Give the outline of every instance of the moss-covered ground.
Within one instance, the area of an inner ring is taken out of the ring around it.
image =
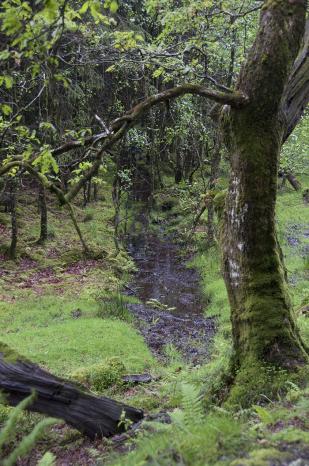
[[[146,414],[157,415],[162,411],[171,414],[171,424],[148,422],[133,441],[134,448],[128,453],[128,444],[116,445],[106,440],[91,442],[61,424],[50,428],[25,462],[21,460],[19,464],[35,465],[45,450],[53,451],[58,458],[57,465],[98,465],[103,464],[126,465],[209,465],[257,466],[297,464],[303,466],[309,463],[309,389],[288,380],[284,391],[274,390],[271,397],[261,393],[256,405],[250,408],[229,412],[224,407],[218,408],[210,394],[224,390],[224,374],[228,375],[228,364],[231,351],[231,334],[227,296],[220,274],[220,259],[216,246],[204,252],[203,219],[195,235],[197,253],[193,263],[201,272],[203,290],[208,302],[205,314],[217,317],[218,329],[213,345],[211,361],[204,365],[192,366],[185,363],[177,352],[170,348],[168,362],[163,365],[152,356],[125,309],[125,299],[119,293],[135,266],[125,252],[115,255],[112,221],[113,211],[108,191],[106,197],[84,209],[77,207],[76,212],[86,239],[96,252],[98,259],[84,259],[75,233],[66,214],[55,206],[49,213],[50,238],[44,247],[35,244],[39,228],[36,208],[28,198],[20,208],[19,221],[22,238],[19,244],[18,262],[3,261],[1,267],[1,302],[0,307],[1,339],[33,360],[60,375],[70,377],[89,369],[96,379],[103,366],[104,378],[114,356],[126,372],[150,372],[156,378],[150,385],[124,386],[115,375],[110,386],[106,382],[89,387],[98,392],[114,397],[145,410]],[[308,239],[309,208],[303,204],[301,194],[287,189],[278,197],[277,212],[279,235],[288,271],[290,292],[303,338],[309,345]],[[172,215],[172,229],[187,228],[183,218],[183,208],[176,199],[171,211],[153,214],[154,226]],[[25,414],[18,424],[17,439],[29,431],[40,418],[36,415]],[[7,214],[1,214],[0,220],[4,237],[9,235]],[[6,418],[10,409],[2,407],[0,411],[0,422]]]

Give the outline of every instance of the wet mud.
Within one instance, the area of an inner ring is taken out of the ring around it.
[[[154,354],[163,359],[171,356],[174,347],[183,359],[195,365],[204,362],[209,355],[211,344],[215,331],[215,320],[211,318],[205,318],[203,312],[207,305],[203,297],[200,284],[200,277],[196,270],[188,266],[188,259],[181,255],[180,247],[164,234],[158,235],[143,232],[143,235],[131,238],[128,244],[128,250],[135,262],[138,269],[133,281],[130,285],[128,294],[136,296],[140,300],[140,304],[128,304],[129,309],[136,318],[138,327]]]

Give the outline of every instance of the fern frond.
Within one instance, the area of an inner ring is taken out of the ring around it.
[[[46,452],[45,454],[37,464],[37,466],[55,466],[56,464],[56,457],[50,452]]]
[[[30,434],[23,438],[21,442],[13,451],[8,458],[3,461],[3,466],[14,466],[18,458],[23,456],[27,454],[33,447],[42,434],[45,428],[55,424],[57,421],[51,418],[47,418],[38,423],[34,428]]]
[[[182,386],[182,408],[184,412],[184,422],[188,427],[197,426],[201,425],[205,420],[205,416],[201,393],[197,387],[191,384],[183,383]]]
[[[15,432],[16,425],[17,421],[23,410],[27,408],[34,400],[35,394],[33,394],[26,398],[15,407],[10,414],[4,426],[0,432],[0,451],[5,443],[9,441]]]

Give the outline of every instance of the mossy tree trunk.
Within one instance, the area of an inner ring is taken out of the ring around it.
[[[286,286],[285,273],[281,252],[277,240],[275,222],[275,209],[279,156],[287,125],[287,117],[283,110],[283,101],[288,80],[301,43],[304,32],[306,2],[302,0],[268,0],[263,6],[258,34],[237,82],[237,89],[249,97],[249,104],[241,109],[234,109],[224,106],[222,113],[222,125],[226,143],[230,153],[231,173],[224,218],[223,239],[223,261],[224,275],[230,302],[235,355],[234,368],[239,369],[247,367],[254,361],[264,362],[283,368],[291,369],[303,365],[307,359],[307,354],[296,327]]]

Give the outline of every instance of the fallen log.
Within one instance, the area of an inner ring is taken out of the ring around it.
[[[0,344],[0,388],[10,405],[15,406],[34,391],[36,395],[35,399],[28,409],[35,412],[62,419],[67,423],[92,439],[96,437],[106,437],[124,432],[126,422],[120,422],[125,419],[135,423],[143,418],[143,411],[126,405],[105,397],[98,397],[90,393],[83,391],[74,384],[55,376],[13,352],[6,345]]]
[[[127,374],[129,375],[124,375],[122,378],[123,382],[128,383],[136,384],[143,383],[149,383],[153,381],[153,377],[149,374]]]

